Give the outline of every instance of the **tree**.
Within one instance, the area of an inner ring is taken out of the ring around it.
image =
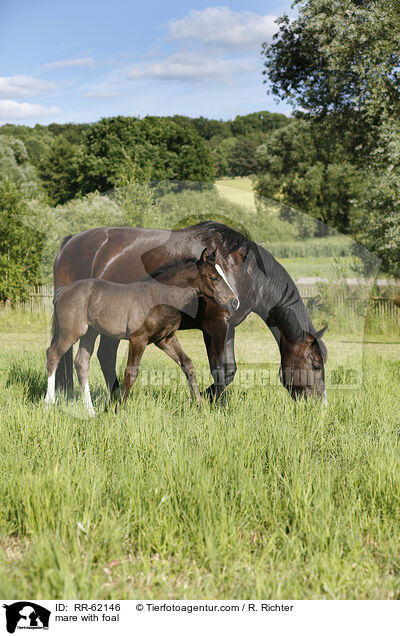
[[[382,125],[379,130],[380,138],[377,145],[379,149],[386,148],[384,157],[379,151],[373,155],[373,163],[369,171],[369,175],[362,203],[366,212],[354,224],[355,237],[361,244],[374,253],[381,259],[383,269],[396,277],[400,277],[400,123],[391,121],[386,125]]]
[[[0,135],[0,181],[10,181],[23,188],[26,193],[33,194],[39,189],[39,180],[35,168],[31,165],[25,145],[21,140],[5,134]]]
[[[272,131],[285,125],[289,122],[289,118],[282,114],[278,113],[272,113],[268,111],[260,111],[243,116],[237,115],[230,125],[232,134],[236,137],[253,133],[258,133],[264,136],[271,133]]]
[[[400,116],[399,92],[400,88],[400,6],[397,0],[295,0],[294,4],[299,10],[298,18],[291,21],[286,14],[278,19],[279,30],[271,44],[264,43],[263,52],[266,57],[264,73],[270,82],[272,94],[289,101],[312,115],[324,117],[329,113],[335,116],[328,121],[347,130],[352,127],[352,136],[362,144],[361,150],[369,150],[374,130],[385,116]]]
[[[231,128],[229,122],[225,122],[220,120],[208,119],[204,117],[199,117],[190,120],[192,124],[195,128],[199,135],[204,139],[209,140],[214,136],[218,136],[222,138],[228,138],[231,134]]]
[[[78,193],[78,171],[77,160],[78,146],[71,143],[63,136],[58,136],[53,138],[51,143],[46,150],[38,166],[38,171],[44,187],[54,204],[62,204],[73,198]]]
[[[2,302],[8,300],[12,303],[18,299],[26,296],[29,285],[36,284],[40,281],[40,258],[43,241],[42,235],[27,227],[19,220],[19,216],[30,216],[31,212],[27,205],[23,194],[16,184],[9,181],[1,181],[0,186],[0,298]]]
[[[217,136],[212,138],[209,143],[212,150],[214,164],[215,174],[217,178],[229,175],[230,173],[229,162],[229,158],[232,147],[236,144],[236,139],[232,136],[221,138]]]
[[[294,4],[299,10],[298,17],[291,21],[285,14],[278,21],[279,29],[272,43],[262,45],[266,59],[264,72],[270,83],[272,93],[302,109],[311,120],[318,120],[328,135],[341,142],[351,164],[357,167],[360,174],[364,174],[365,187],[359,196],[358,207],[364,211],[360,220],[354,223],[357,237],[370,249],[380,247],[379,253],[384,265],[392,271],[400,272],[400,264],[394,269],[393,253],[396,229],[400,224],[399,210],[396,204],[398,176],[400,169],[396,148],[399,140],[400,92],[400,6],[397,0],[296,0]]]
[[[28,154],[29,160],[36,169],[53,138],[53,136],[46,127],[38,124],[33,128],[27,126],[7,124],[0,128],[0,136],[10,136],[23,142],[27,150]]]
[[[259,196],[275,199],[309,214],[315,218],[344,232],[349,230],[351,216],[357,213],[353,201],[359,196],[362,189],[362,176],[348,159],[342,145],[336,140],[332,140],[320,123],[297,118],[286,127],[275,131],[267,142],[258,148],[257,155],[259,173],[255,188]]]
[[[142,119],[130,117],[115,117],[107,119],[103,119],[92,125],[85,135],[77,157],[77,183],[79,191],[84,194],[96,190],[104,192],[113,188],[120,182],[121,169],[125,164],[128,155],[138,167],[137,179],[145,181],[149,173],[151,181],[188,181],[211,183],[214,178],[213,162],[211,152],[205,141],[201,139],[191,124],[174,122],[173,118],[147,117]]]
[[[228,162],[229,169],[229,173],[235,176],[244,176],[254,174],[257,170],[257,158],[256,160],[257,142],[249,136],[245,136],[242,138],[238,139],[230,150]]]
[[[63,124],[52,123],[47,126],[47,130],[56,137],[62,137],[68,141],[72,144],[79,144],[82,140],[84,132],[90,128],[90,124],[75,124],[71,123]]]

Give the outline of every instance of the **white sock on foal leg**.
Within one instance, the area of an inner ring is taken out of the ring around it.
[[[46,396],[44,401],[48,404],[54,404],[55,402],[55,376],[56,372],[55,371],[49,376],[48,377],[48,383]]]
[[[84,389],[83,394],[83,398],[85,405],[88,410],[90,415],[93,417],[95,416],[95,413],[91,398],[89,386],[88,382],[87,382]]]

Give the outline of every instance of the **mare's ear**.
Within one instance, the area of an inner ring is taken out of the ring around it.
[[[320,338],[321,339],[328,327],[329,326],[326,326],[320,330],[316,333],[315,334],[307,333],[306,336],[306,342],[310,344],[317,342]]]
[[[314,337],[318,340],[318,339],[322,338],[322,337],[328,328],[328,325],[327,325],[324,327],[316,333]]]
[[[200,258],[197,262],[197,266],[200,267],[206,263],[209,257],[208,251],[205,247],[201,254]]]

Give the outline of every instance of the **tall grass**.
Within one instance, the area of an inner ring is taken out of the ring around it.
[[[264,246],[273,254],[275,258],[331,258],[352,257],[352,239],[343,235],[338,236],[300,240],[282,241],[274,243],[264,243]]]
[[[46,411],[42,400],[45,388],[44,351],[28,347],[24,353],[3,347],[1,352],[0,433],[0,577],[2,598],[396,598],[400,597],[399,569],[400,547],[399,466],[400,452],[398,407],[400,396],[400,365],[391,348],[387,360],[371,355],[366,359],[363,391],[330,391],[327,410],[314,403],[293,403],[282,388],[232,385],[225,407],[205,406],[200,410],[189,404],[186,387],[135,386],[127,406],[119,414],[102,412],[101,400],[106,396],[97,366],[93,363],[91,385],[98,398],[96,421],[70,415],[60,407]],[[257,347],[264,333],[254,326],[244,331],[247,345]],[[160,367],[159,359],[150,354],[143,367]]]

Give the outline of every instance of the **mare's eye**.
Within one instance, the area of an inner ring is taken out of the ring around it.
[[[319,364],[313,363],[312,362],[312,367],[313,371],[319,371],[321,370],[321,366]]]
[[[214,282],[217,281],[218,281],[218,277],[216,276],[210,276],[210,280]]]

